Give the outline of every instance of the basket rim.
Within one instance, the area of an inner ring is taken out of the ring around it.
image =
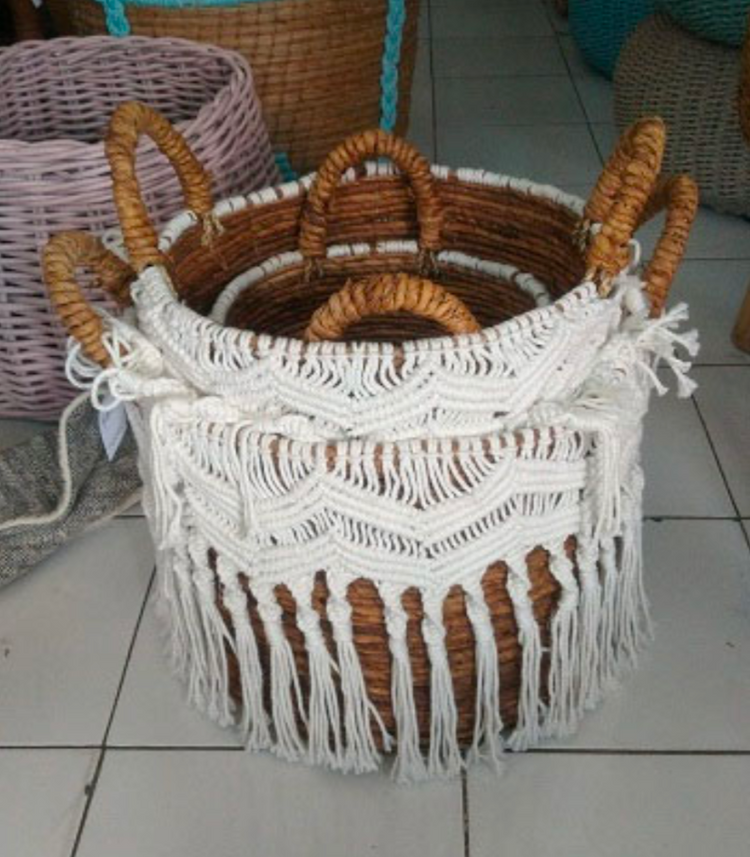
[[[22,61],[27,55],[46,55],[62,52],[68,47],[74,47],[78,51],[84,48],[92,54],[103,49],[115,49],[123,52],[136,49],[148,54],[162,54],[166,51],[171,51],[215,58],[224,62],[230,75],[222,87],[213,94],[192,117],[175,122],[175,127],[184,135],[190,137],[194,128],[203,123],[205,114],[235,85],[244,78],[254,90],[253,75],[248,63],[239,52],[181,38],[165,36],[159,37],[136,36],[118,37],[107,35],[81,36],[71,36],[42,41],[25,41],[0,49],[0,67]],[[85,141],[67,137],[30,141],[0,136],[0,152],[5,156],[30,154],[37,157],[43,152],[55,157],[69,152],[80,158],[83,153],[104,160],[104,137],[107,129],[103,129],[102,136],[95,141]]]
[[[137,307],[144,297],[150,306],[169,304],[179,320],[180,331],[188,328],[199,329],[201,337],[221,342],[231,333],[233,346],[261,357],[272,354],[347,359],[349,355],[385,356],[466,351],[486,347],[488,343],[501,341],[542,325],[554,315],[572,313],[582,306],[603,301],[594,282],[586,279],[547,305],[534,307],[526,312],[469,334],[433,336],[394,343],[363,341],[333,342],[306,342],[297,338],[268,334],[225,325],[197,312],[180,300],[166,267],[151,264],[133,283],[133,298]],[[550,185],[483,170],[432,165],[432,174],[439,183],[455,180],[478,186],[504,188],[541,197],[564,207],[577,217],[582,217],[585,204],[582,199]],[[277,202],[300,196],[311,186],[316,174],[311,173],[297,180],[269,187],[251,194],[224,199],[214,205],[210,216],[218,220],[244,210],[269,206]],[[159,250],[166,255],[182,235],[200,224],[198,218],[191,211],[183,211],[170,220],[160,232]],[[392,165],[367,160],[359,170],[350,167],[341,180],[347,184],[361,178],[363,169],[367,178],[400,174]],[[352,245],[338,245],[328,248],[328,257],[336,247]],[[371,250],[377,251],[377,244],[370,244]]]

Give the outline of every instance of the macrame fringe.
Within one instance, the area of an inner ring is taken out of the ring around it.
[[[577,695],[580,687],[578,655],[579,647],[579,588],[573,572],[573,566],[564,543],[550,551],[550,571],[561,587],[561,593],[551,624],[550,668],[548,681],[549,703],[545,724],[545,734],[557,737],[569,736],[574,732],[578,718]]]
[[[443,603],[444,597],[437,596],[423,600],[424,618],[422,624],[422,633],[426,644],[431,667],[430,691],[431,695],[430,704],[431,718],[428,757],[428,776],[433,777],[449,778],[459,773],[463,765],[461,753],[457,738],[457,728],[458,718],[454,695],[452,679],[445,641],[446,633],[443,620]]]
[[[343,770],[361,773],[377,770],[382,762],[375,740],[373,727],[378,727],[384,750],[390,753],[392,741],[378,712],[369,699],[359,659],[352,635],[352,608],[347,598],[348,582],[337,575],[333,575],[328,579],[329,595],[327,610],[337,648],[337,658],[341,691],[344,703],[344,724],[346,745],[344,751]]]
[[[500,680],[497,645],[489,611],[480,582],[477,581],[465,588],[467,614],[473,630],[475,639],[475,655],[477,682],[474,735],[469,754],[469,761],[486,761],[496,772],[500,772],[504,745],[502,735],[504,727],[500,710]]]
[[[447,651],[443,608],[445,596],[424,598],[421,633],[430,659],[430,744],[421,747],[402,588],[380,585],[391,654],[391,696],[396,725],[396,736],[390,736],[368,693],[354,639],[348,589],[351,579],[343,574],[328,575],[325,612],[333,634],[333,652],[326,643],[319,614],[313,604],[314,579],[301,578],[290,587],[297,606],[296,621],[305,638],[310,696],[305,706],[297,663],[281,622],[282,610],[272,586],[258,582],[251,586],[270,652],[270,675],[265,677],[238,564],[217,553],[213,563],[207,540],[192,530],[186,547],[160,552],[159,609],[169,616],[169,642],[173,664],[187,682],[190,701],[222,724],[236,723],[252,750],[269,749],[286,759],[357,773],[377,770],[383,762],[376,735],[385,753],[395,749],[392,776],[401,783],[455,775],[466,765],[457,737],[457,712]],[[521,652],[521,680],[516,727],[509,735],[501,717],[498,651],[489,608],[479,579],[464,585],[466,610],[475,638],[476,688],[474,735],[466,760],[483,760],[499,772],[505,748],[523,751],[545,736],[571,735],[585,709],[597,704],[604,688],[632,666],[651,630],[642,579],[638,479],[624,504],[622,535],[597,542],[581,534],[574,555],[569,557],[565,542],[549,544],[550,571],[560,586],[559,602],[551,618],[547,701],[542,700],[542,639],[532,606],[526,557],[517,555],[508,561],[507,587],[513,606]],[[236,709],[230,696],[226,652],[237,655],[243,704]],[[226,621],[216,604],[217,578],[230,622]],[[270,679],[271,717],[264,704],[264,685]]]
[[[408,618],[402,603],[402,594],[400,590],[390,587],[381,587],[380,592],[385,608],[385,617],[391,655],[392,688],[391,695],[396,722],[396,756],[392,769],[392,775],[396,781],[402,783],[422,781],[427,778],[427,769],[420,747],[416,707],[413,695],[413,681],[410,657],[407,642],[407,630]]]
[[[307,732],[308,723],[304,711],[302,691],[293,652],[282,626],[282,610],[270,585],[256,585],[253,590],[270,649],[270,668],[272,715],[276,740],[272,747],[273,751],[288,761],[299,761],[307,758],[306,743],[299,727],[300,721]]]

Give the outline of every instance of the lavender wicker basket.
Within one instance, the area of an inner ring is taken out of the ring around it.
[[[205,162],[222,197],[246,192],[274,183],[277,173],[248,64],[239,54],[178,39],[92,37],[23,43],[0,51],[0,388],[0,417],[55,418],[74,393],[64,375],[65,334],[49,306],[40,271],[39,252],[51,234],[66,229],[87,229],[98,234],[118,224],[111,189],[110,174],[102,139],[110,114],[119,103],[137,98],[169,115]],[[180,208],[180,188],[165,158],[149,143],[142,148],[140,176],[158,221],[164,222]]]

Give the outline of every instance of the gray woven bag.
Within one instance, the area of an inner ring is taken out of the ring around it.
[[[0,452],[0,587],[12,582],[70,539],[109,519],[134,503],[140,495],[140,480],[137,468],[137,449],[129,427],[110,460],[102,439],[99,414],[94,410],[87,393],[80,396],[66,408],[57,427],[49,428],[22,444]]]
[[[750,216],[750,147],[742,134],[738,104],[742,63],[741,50],[699,38],[681,27],[664,14],[657,14],[644,21],[632,35],[621,52],[615,74],[615,116],[618,129],[625,129],[636,119],[645,115],[658,115],[666,122],[669,132],[662,169],[667,173],[687,173],[698,183],[702,202],[723,211]]]

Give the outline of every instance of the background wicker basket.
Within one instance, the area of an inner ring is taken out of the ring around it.
[[[745,31],[745,24],[750,8],[750,0],[656,0],[657,9],[666,13],[675,21],[699,37],[738,47],[742,44]]]
[[[742,215],[750,215],[750,149],[743,135],[738,107],[738,90],[743,79],[741,51],[734,48],[701,39],[679,26],[666,15],[656,14],[642,23],[623,48],[615,75],[615,111],[618,128],[624,128],[644,111],[660,115],[667,124],[670,134],[665,156],[665,170],[690,174],[700,187],[702,201],[720,210]]]
[[[64,376],[64,333],[50,307],[41,279],[39,252],[52,232],[81,227],[96,232],[118,225],[101,136],[112,111],[121,101],[139,97],[163,111],[175,121],[206,162],[222,195],[231,195],[271,183],[277,175],[246,62],[236,54],[179,40],[119,39],[102,37],[23,43],[0,52],[0,252],[0,415],[55,418],[74,392]],[[141,162],[142,181],[157,221],[162,222],[179,207],[180,186],[162,156],[152,147],[145,147]]]
[[[611,78],[622,46],[629,35],[638,24],[654,10],[655,0],[570,0],[568,14],[571,34],[587,61],[606,76]]]
[[[122,8],[126,17],[106,14],[98,0],[48,0],[59,23],[81,36],[109,32],[115,35],[175,36],[210,43],[240,51],[250,63],[274,150],[286,154],[294,170],[302,173],[315,169],[330,149],[348,134],[379,125],[399,133],[406,132],[416,49],[419,0],[258,0],[182,3],[176,0],[111,3]]]

